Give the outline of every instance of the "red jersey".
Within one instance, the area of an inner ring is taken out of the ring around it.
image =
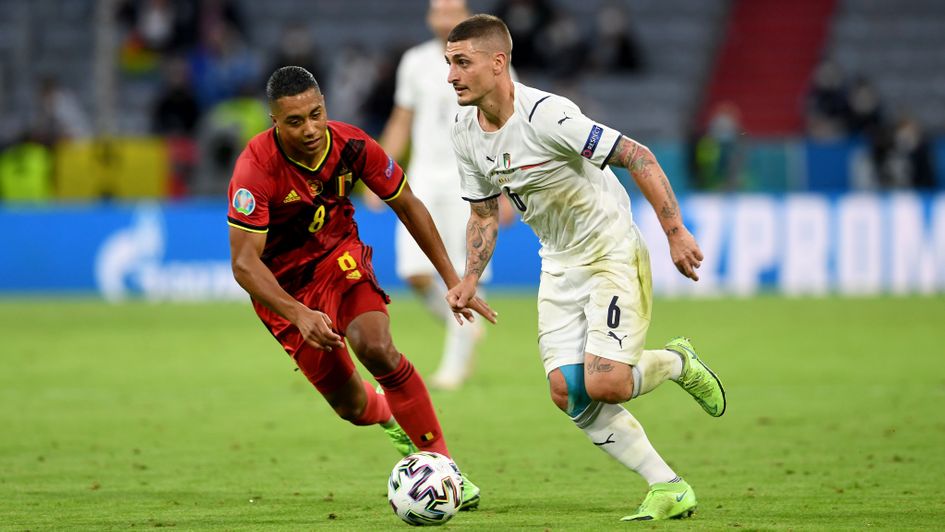
[[[348,239],[358,239],[357,225],[353,218],[354,208],[349,197],[355,183],[361,179],[370,190],[386,201],[398,196],[407,181],[403,170],[371,137],[357,127],[341,122],[329,121],[326,132],[327,148],[315,167],[310,168],[289,158],[280,143],[276,128],[271,128],[252,138],[238,159],[229,186],[228,224],[243,230],[268,234],[261,259],[287,290],[309,281],[307,273],[313,272],[316,264]]]

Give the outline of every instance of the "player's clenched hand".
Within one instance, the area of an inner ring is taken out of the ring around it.
[[[475,280],[470,278],[469,280],[465,279],[450,289],[446,296],[447,301],[451,308],[458,323],[462,324],[462,317],[469,321],[473,321],[474,317],[470,310],[477,312],[492,323],[496,323],[496,319],[497,313],[490,308],[487,303],[476,295],[476,284]]]
[[[696,282],[699,278],[695,270],[700,267],[703,255],[699,247],[694,238],[688,230],[683,229],[669,236],[669,243],[671,259],[680,273]]]
[[[330,351],[334,348],[344,348],[344,343],[341,337],[331,329],[332,324],[331,320],[325,313],[314,310],[306,309],[296,320],[295,324],[305,341],[313,346],[326,351]]]

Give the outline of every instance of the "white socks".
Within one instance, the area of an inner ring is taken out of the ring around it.
[[[638,473],[651,485],[674,480],[677,476],[654,449],[638,421],[620,405],[602,403],[594,401],[581,414],[572,419],[579,428],[584,431],[594,444],[609,454],[622,464]]]
[[[468,375],[471,361],[476,345],[483,332],[482,317],[477,315],[474,322],[464,322],[462,326],[456,322],[452,313],[445,300],[446,291],[445,286],[438,282],[432,282],[421,295],[421,299],[425,306],[435,317],[444,320],[446,330],[443,353],[439,366],[432,378],[431,383],[440,388],[458,388]],[[478,297],[485,297],[481,287],[477,291]]]
[[[434,279],[419,295],[426,309],[437,318],[449,321],[454,321],[452,313],[445,299],[446,293],[446,287],[438,279]]]
[[[460,380],[464,379],[469,369],[470,362],[479,337],[482,332],[482,325],[479,319],[472,323],[466,322],[462,325],[457,324],[455,320],[451,318],[446,323],[446,335],[443,355],[437,373],[442,375],[457,376]]]
[[[680,377],[682,370],[682,356],[673,351],[662,349],[660,350],[645,350],[636,365],[632,367],[634,383],[632,398],[648,393],[667,380],[676,380]]]

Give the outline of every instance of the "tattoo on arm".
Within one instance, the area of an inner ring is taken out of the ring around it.
[[[477,277],[481,276],[493,253],[497,237],[498,199],[494,198],[485,201],[471,203],[472,214],[467,225],[467,253],[466,274],[475,273]]]
[[[678,203],[668,180],[650,151],[638,143],[626,137],[621,137],[613,155],[608,159],[607,163],[615,166],[627,168],[632,176],[637,182],[645,193],[644,187],[648,182],[656,180],[665,194],[665,199],[658,208],[654,205],[660,218],[667,219],[672,219],[677,217],[679,213]],[[673,234],[679,229],[673,229]]]

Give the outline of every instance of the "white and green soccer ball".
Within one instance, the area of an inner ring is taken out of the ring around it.
[[[395,513],[406,523],[416,526],[437,526],[448,522],[458,511],[462,501],[463,485],[462,475],[454,462],[449,458],[438,453],[422,451],[406,456],[395,465],[391,473],[388,484],[388,500]]]

